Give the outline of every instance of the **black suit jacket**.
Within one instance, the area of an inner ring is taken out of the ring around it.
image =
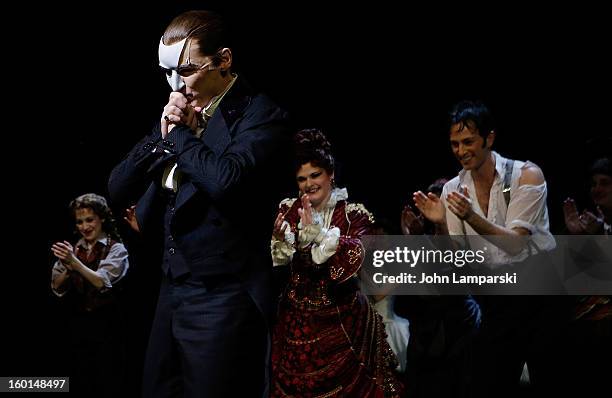
[[[109,196],[116,205],[129,206],[137,201],[136,214],[143,237],[157,245],[163,245],[163,219],[166,208],[166,197],[162,183],[162,174],[167,165],[176,162],[182,175],[176,196],[175,209],[171,222],[172,234],[194,277],[224,274],[236,274],[249,283],[259,304],[263,304],[268,286],[262,282],[270,271],[269,244],[276,204],[282,195],[279,188],[291,170],[288,160],[290,131],[287,114],[264,95],[254,92],[240,76],[220,103],[201,138],[197,138],[187,126],[176,126],[162,141],[159,124],[152,133],[139,142],[112,172],[109,181]]]

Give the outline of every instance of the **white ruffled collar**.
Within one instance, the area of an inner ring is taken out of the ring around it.
[[[325,205],[322,210],[323,211],[326,209],[335,208],[336,205],[338,201],[345,200],[348,198],[348,193],[346,188],[334,188],[331,193],[330,197],[328,201]]]
[[[336,205],[338,201],[345,200],[349,197],[346,188],[334,188],[331,193],[328,201],[320,211],[313,209],[312,215],[313,219],[313,223],[321,226],[327,228],[329,228],[331,220],[331,216],[333,213]]]

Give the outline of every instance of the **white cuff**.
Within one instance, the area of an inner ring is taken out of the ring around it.
[[[322,230],[321,226],[318,224],[309,224],[304,228],[299,231],[298,239],[299,243],[299,248],[302,249],[314,242],[317,237],[321,234]]]
[[[317,238],[321,237],[312,248],[311,252],[313,260],[316,264],[322,264],[327,261],[330,257],[334,255],[338,247],[340,235],[340,230],[336,227],[328,230],[324,229],[321,232],[317,237]]]
[[[281,241],[273,238],[271,241],[271,254],[273,262],[273,266],[277,266],[286,265],[292,260],[293,255],[295,252],[295,248],[290,244],[286,241]]]
[[[104,291],[108,290],[112,288],[112,284],[110,279],[109,272],[105,269],[101,268],[103,269],[97,269],[96,274],[101,277],[104,285],[100,290],[100,291]]]

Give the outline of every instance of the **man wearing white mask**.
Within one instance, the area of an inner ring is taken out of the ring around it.
[[[163,248],[161,290],[148,348],[144,374],[143,397],[180,397],[262,396],[267,393],[268,328],[270,304],[268,245],[267,236],[276,198],[275,171],[286,169],[279,164],[289,135],[288,116],[266,96],[256,92],[232,70],[233,55],[229,46],[224,23],[218,15],[207,11],[190,11],[177,16],[167,28],[159,44],[159,64],[165,70],[172,92],[152,133],[143,139],[112,172],[109,182],[111,199],[124,206],[136,205],[137,226],[144,238]]]

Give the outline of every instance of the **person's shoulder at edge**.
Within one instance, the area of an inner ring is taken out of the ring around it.
[[[533,163],[528,161],[521,169],[521,175],[519,179],[519,186],[526,185],[534,185],[536,186],[545,183],[544,175],[541,169],[537,165]]]

